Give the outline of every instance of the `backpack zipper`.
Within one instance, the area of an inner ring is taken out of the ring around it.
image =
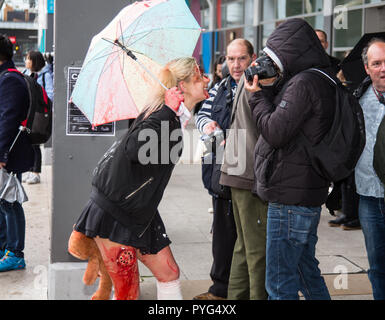
[[[131,193],[125,197],[125,200],[127,200],[133,196],[142,189],[148,184],[150,184],[154,179],[155,178],[151,177],[149,179],[138,188]]]

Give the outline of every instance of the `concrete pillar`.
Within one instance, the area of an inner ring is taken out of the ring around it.
[[[73,226],[80,214],[89,197],[91,185],[91,175],[99,159],[109,147],[124,131],[127,127],[127,121],[121,121],[116,124],[115,136],[99,136],[93,135],[85,136],[67,135],[68,91],[69,87],[68,70],[73,67],[81,67],[92,37],[104,28],[124,6],[128,5],[131,1],[123,0],[68,0],[64,1],[55,1],[55,18],[54,39],[55,65],[54,69],[55,77],[54,128],[52,139],[53,147],[53,171],[51,237],[51,249],[48,285],[48,299],[88,299],[94,290],[83,286],[81,280],[85,266],[67,253],[67,242]]]

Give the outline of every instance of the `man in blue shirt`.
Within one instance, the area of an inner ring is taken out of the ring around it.
[[[369,262],[369,269],[368,274],[373,290],[374,299],[385,300],[385,217],[384,186],[376,174],[373,167],[373,151],[379,126],[385,114],[385,105],[384,101],[385,91],[385,41],[381,39],[372,39],[363,51],[362,56],[366,71],[369,76],[362,85],[356,92],[363,110],[365,120],[366,138],[366,143],[365,148],[356,166],[355,173],[356,189],[360,197],[359,206],[359,217],[365,239],[365,243]]]

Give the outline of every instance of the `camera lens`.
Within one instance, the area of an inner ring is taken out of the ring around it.
[[[277,71],[275,66],[272,60],[266,55],[264,55],[255,60],[256,65],[250,67],[245,70],[245,76],[248,82],[252,82],[255,75],[258,75],[259,79],[263,79],[275,77],[277,75]]]

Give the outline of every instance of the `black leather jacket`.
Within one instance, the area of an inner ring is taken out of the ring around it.
[[[158,111],[153,113],[144,120],[141,114],[123,138],[113,144],[99,162],[93,174],[91,199],[123,225],[128,226],[140,237],[147,228],[156,212],[172,173],[175,164],[178,160],[182,151],[182,140],[181,131],[175,133],[174,130],[181,128],[180,120],[169,107],[164,106]]]

